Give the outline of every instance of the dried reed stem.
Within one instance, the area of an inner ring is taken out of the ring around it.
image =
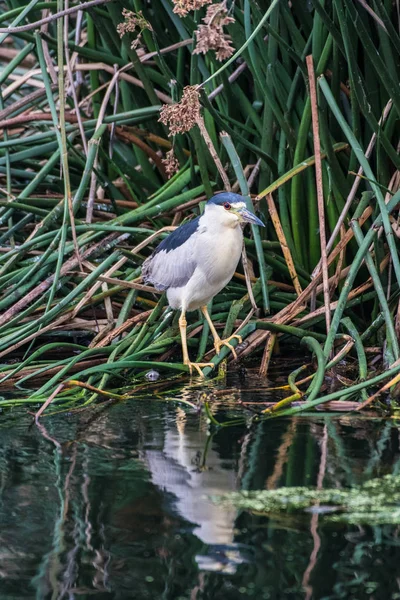
[[[270,215],[279,241],[281,245],[282,252],[286,261],[288,267],[289,273],[298,296],[302,293],[302,289],[299,280],[289,247],[287,243],[286,239],[272,195],[273,194],[267,194],[267,202]]]
[[[313,132],[315,155],[315,165],[319,224],[322,267],[323,286],[325,310],[326,331],[329,332],[331,319],[330,312],[330,304],[329,281],[326,240],[325,217],[322,176],[322,167],[321,150],[319,134],[318,108],[315,78],[312,55],[308,55],[306,59],[309,79],[310,94],[312,117]]]

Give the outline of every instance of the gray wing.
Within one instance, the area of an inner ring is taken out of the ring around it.
[[[160,291],[164,291],[171,287],[182,287],[187,283],[194,273],[196,266],[196,261],[194,253],[196,239],[199,234],[197,230],[193,235],[180,245],[173,248],[163,247],[160,245],[152,255],[144,261],[142,268],[142,275],[145,282],[153,284],[156,289]]]

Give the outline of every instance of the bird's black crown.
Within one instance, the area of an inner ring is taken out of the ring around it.
[[[208,200],[207,204],[224,205],[222,204],[228,203],[232,204],[240,202],[244,202],[244,198],[240,195],[232,192],[224,192],[214,196]]]

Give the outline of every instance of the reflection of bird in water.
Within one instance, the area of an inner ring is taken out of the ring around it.
[[[178,408],[176,424],[171,422],[166,425],[163,450],[146,450],[145,459],[154,484],[175,496],[174,507],[181,516],[195,525],[193,532],[204,544],[212,545],[206,555],[197,557],[198,564],[203,569],[230,572],[234,572],[236,565],[244,561],[234,542],[234,527],[237,511],[212,502],[210,498],[236,490],[236,474],[233,467],[227,464],[212,447],[208,448],[205,467],[202,458],[207,441],[208,431],[190,429],[184,426],[185,413]]]
[[[184,364],[188,365],[191,373],[193,366],[202,377],[201,366],[215,366],[211,363],[192,363],[189,359],[186,336],[186,312],[201,309],[208,323],[214,339],[214,345],[217,355],[225,344],[235,354],[233,346],[229,343],[232,338],[237,338],[241,341],[240,336],[233,335],[225,340],[221,340],[207,311],[207,305],[228,283],[232,277],[240,259],[243,243],[242,223],[251,223],[264,226],[261,220],[248,210],[242,196],[229,192],[216,195],[206,203],[204,214],[182,225],[166,238],[143,264],[142,273],[144,281],[153,284],[157,290],[166,291],[169,304],[173,309],[179,309],[181,313],[179,321]]]

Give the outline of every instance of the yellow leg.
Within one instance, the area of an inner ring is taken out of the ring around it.
[[[206,319],[209,325],[212,334],[214,339],[214,346],[217,354],[219,354],[220,350],[223,345],[227,346],[233,354],[235,359],[237,358],[236,352],[233,346],[229,342],[234,338],[238,339],[241,344],[242,340],[241,336],[235,334],[222,341],[217,332],[209,314],[206,306],[201,307],[202,312]]]
[[[192,372],[194,367],[197,371],[199,376],[204,378],[204,375],[201,369],[208,366],[214,368],[215,365],[212,363],[192,363],[189,357],[187,345],[187,338],[186,334],[187,322],[185,317],[185,313],[183,310],[179,319],[179,326],[180,330],[182,347],[183,359],[183,363],[189,367],[190,375]]]

